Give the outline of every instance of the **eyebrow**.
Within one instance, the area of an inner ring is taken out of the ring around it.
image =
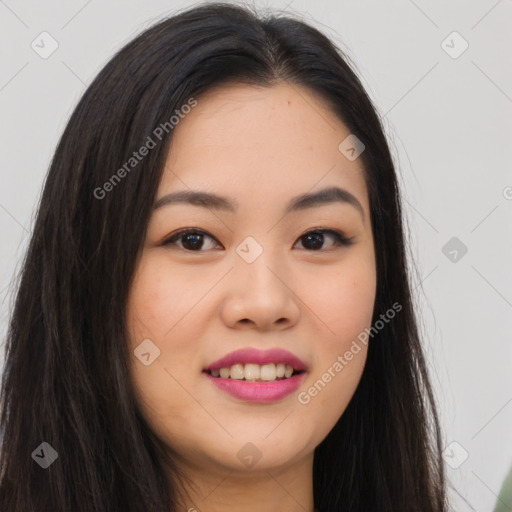
[[[308,209],[338,202],[351,205],[358,211],[363,219],[365,218],[364,210],[358,199],[352,194],[346,190],[338,187],[329,187],[313,193],[306,193],[291,199],[285,209],[284,214]],[[154,210],[157,210],[165,206],[182,203],[235,213],[239,206],[238,202],[222,196],[207,192],[199,191],[185,190],[167,194],[156,201],[154,205]]]

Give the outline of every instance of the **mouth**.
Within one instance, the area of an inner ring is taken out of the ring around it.
[[[217,389],[239,400],[254,402],[267,403],[282,399],[297,389],[303,381],[307,372],[305,363],[289,352],[281,349],[275,349],[263,352],[255,349],[244,349],[233,352],[204,368],[202,372]]]

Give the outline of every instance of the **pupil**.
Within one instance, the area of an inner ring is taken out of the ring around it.
[[[197,249],[201,248],[202,244],[201,234],[186,234],[188,235],[184,235],[184,242],[182,238],[182,243],[185,248],[190,249]]]
[[[319,249],[322,247],[323,243],[323,233],[311,233],[306,235],[305,236],[306,239],[313,242],[313,246],[311,248],[315,249]],[[303,243],[303,245],[307,245],[305,244]]]

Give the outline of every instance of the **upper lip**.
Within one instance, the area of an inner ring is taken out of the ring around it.
[[[247,348],[234,351],[210,364],[203,370],[208,371],[228,367],[238,363],[242,364],[251,363],[261,365],[273,363],[277,364],[282,363],[290,365],[296,370],[300,371],[306,369],[306,364],[299,358],[287,350],[281,349],[272,349],[263,351],[252,348]]]

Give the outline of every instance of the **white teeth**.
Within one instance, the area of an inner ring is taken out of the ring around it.
[[[278,378],[290,378],[293,373],[293,367],[290,365],[282,363],[277,364],[273,363],[262,365],[252,363],[244,364],[238,363],[231,366],[213,370],[210,372],[213,377],[219,377],[225,379],[229,378],[238,380],[257,381],[255,380],[268,381],[274,381]]]
[[[244,376],[246,380],[255,380],[260,378],[260,366],[256,364],[246,364],[244,370]]]
[[[244,366],[241,364],[236,364],[231,366],[230,371],[230,375],[232,379],[236,379],[241,380],[244,378]]]
[[[275,364],[271,363],[272,364],[267,364],[262,366],[261,369],[261,379],[267,381],[272,381],[276,379],[276,368]]]

